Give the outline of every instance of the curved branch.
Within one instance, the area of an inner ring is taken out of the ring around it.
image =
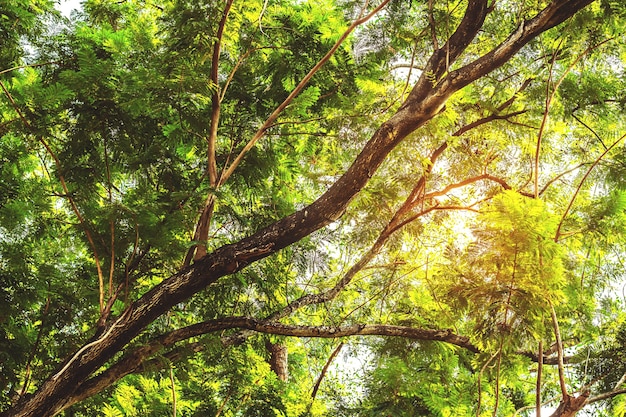
[[[246,317],[227,317],[196,324],[170,332],[128,353],[119,361],[100,374],[92,378],[82,385],[70,398],[66,398],[62,410],[101,391],[127,375],[142,369],[144,361],[164,348],[172,346],[178,342],[209,333],[231,329],[245,329],[261,333],[296,337],[319,338],[340,338],[354,336],[391,336],[426,341],[437,341],[451,344],[475,353],[479,352],[478,348],[470,342],[469,338],[455,334],[450,330],[438,330],[379,324],[355,324],[335,327],[329,326],[317,326],[289,325]],[[198,344],[197,349],[202,349]]]
[[[576,110],[575,108],[571,113],[571,116],[593,134],[603,147],[606,151],[606,146],[604,142],[597,132],[590,126],[581,119],[575,114]]]
[[[0,87],[19,116],[25,126],[34,133],[38,141],[43,145],[47,152],[53,160],[57,169],[57,174],[65,196],[68,200],[71,208],[78,219],[84,231],[93,253],[98,277],[99,291],[99,307],[102,318],[105,318],[104,289],[104,278],[97,249],[93,237],[85,219],[78,208],[67,186],[62,170],[61,162],[56,154],[42,136],[36,133],[29,121],[26,118],[13,98],[11,94],[0,80]]]
[[[342,341],[333,351],[328,359],[325,364],[316,382],[311,394],[311,401],[308,407],[309,411],[311,407],[316,398],[319,388],[332,362],[336,357],[344,346]]]
[[[184,301],[226,275],[232,274],[252,263],[269,256],[320,229],[340,217],[353,199],[365,186],[391,151],[407,136],[434,118],[443,108],[448,98],[458,90],[501,66],[526,44],[541,33],[555,26],[573,15],[593,0],[554,0],[534,18],[525,23],[501,45],[477,60],[446,75],[439,84],[433,86],[432,81],[422,75],[404,105],[375,132],[342,176],[311,204],[239,241],[217,249],[189,267],[165,279],[130,305],[128,315],[94,345],[72,356],[78,358],[62,373],[41,382],[37,391],[1,415],[15,417],[50,416],[56,414],[76,392],[81,391],[91,375],[103,366],[154,321],[172,307]],[[480,28],[487,12],[486,0],[469,1],[464,18],[444,49],[442,57],[436,52],[429,62],[433,69],[438,69],[438,62],[442,65],[441,75],[447,70],[447,63],[453,61],[470,43]],[[64,368],[62,363],[57,369]]]
[[[513,104],[513,103],[520,93],[524,91],[532,81],[532,78],[527,78],[513,96],[496,108],[496,112],[490,115],[470,123],[456,131],[452,136],[460,136],[472,129],[492,121],[495,120],[507,120],[515,116],[523,114],[527,112],[527,110],[516,111],[506,114],[498,114],[502,111]]]
[[[582,167],[588,163],[580,163],[578,165],[560,173],[548,181],[546,183],[540,191],[538,195],[542,195],[553,183],[557,181],[564,176]]]
[[[435,197],[442,196],[447,194],[451,191],[482,180],[487,180],[492,181],[498,184],[507,191],[513,188],[504,180],[498,177],[486,173],[477,176],[471,177],[457,183],[451,184],[447,186],[440,190],[436,191],[430,192],[424,195],[424,199],[431,199]]]
[[[479,349],[469,341],[467,337],[456,335],[450,330],[441,330],[414,328],[406,326],[353,324],[353,325],[333,327],[329,326],[303,326],[282,324],[275,321],[261,320],[248,317],[227,317],[196,324],[167,333],[127,353],[117,362],[100,374],[85,382],[66,403],[64,408],[83,400],[100,392],[127,375],[147,369],[151,369],[163,362],[159,359],[149,359],[164,349],[188,339],[210,333],[232,329],[244,329],[254,332],[286,336],[328,338],[338,338],[352,336],[395,336],[418,340],[440,341],[461,347],[475,353],[480,353]],[[199,342],[193,342],[180,348],[163,354],[168,361],[175,362],[190,353],[196,353],[204,350],[205,345]],[[546,355],[542,358],[545,365],[557,365],[557,359]],[[525,356],[536,362],[537,354],[533,352],[517,352],[516,354]],[[613,396],[626,391],[626,390],[615,390]],[[564,360],[567,364],[572,357],[565,357]],[[595,400],[607,399],[606,395]],[[225,337],[226,345],[230,339]]]
[[[622,389],[613,390],[605,393],[598,394],[589,398],[586,404],[589,404],[610,399],[618,395],[622,394],[626,394],[626,388],[622,388]]]

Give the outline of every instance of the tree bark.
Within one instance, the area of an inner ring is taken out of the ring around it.
[[[288,349],[286,346],[279,343],[274,344],[267,340],[266,344],[266,348],[270,354],[270,358],[269,362],[271,370],[274,372],[281,381],[287,381],[289,373],[288,370]]]
[[[261,333],[286,336],[328,338],[338,338],[352,336],[392,336],[427,341],[437,341],[451,344],[475,353],[479,353],[479,349],[470,342],[469,338],[457,335],[448,330],[423,329],[403,326],[355,324],[337,327],[323,326],[304,326],[288,325],[273,321],[260,320],[248,317],[227,317],[196,324],[172,331],[145,345],[134,349],[113,365],[98,375],[85,382],[76,390],[72,396],[67,398],[63,408],[66,408],[105,389],[127,375],[144,369],[146,360],[165,349],[181,341],[208,333],[221,331],[229,329],[245,329]],[[187,350],[196,351],[201,350],[201,345],[192,344]],[[171,356],[174,352],[170,352],[164,355],[170,360],[174,360]]]
[[[0,415],[4,417],[51,417],[67,406],[68,401],[85,381],[157,318],[179,303],[184,301],[225,275],[231,274],[298,241],[340,217],[352,200],[367,183],[390,152],[408,135],[425,124],[442,111],[447,100],[453,93],[504,64],[527,43],[541,33],[563,22],[593,0],[567,0],[553,1],[533,18],[522,23],[514,33],[492,51],[459,69],[449,72],[450,67],[472,41],[481,28],[488,11],[487,0],[469,1],[465,14],[457,29],[443,47],[433,53],[424,72],[399,110],[377,130],[350,167],[329,189],[310,205],[238,242],[221,247],[180,272],[166,279],[129,306],[123,314],[58,367],[54,374],[42,382],[34,394],[23,398],[13,407]]]
[[[579,396],[575,397],[568,395],[561,400],[557,409],[550,417],[573,417],[586,405],[589,395],[589,391]]]

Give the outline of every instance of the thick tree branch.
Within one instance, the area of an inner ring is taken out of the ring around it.
[[[200,342],[193,342],[165,353],[160,352],[185,340],[209,333],[233,329],[246,329],[234,336],[222,338],[223,344],[228,345],[237,342],[255,332],[284,335],[294,335],[285,332],[272,331],[272,326],[282,327],[289,329],[294,327],[304,329],[309,332],[318,327],[312,326],[287,326],[277,322],[276,318],[283,317],[284,309],[270,319],[261,320],[245,317],[232,317],[208,321],[169,332],[129,351],[120,360],[98,375],[85,382],[67,402],[63,408],[67,408],[72,404],[79,402],[102,391],[127,375],[149,369],[160,368],[164,360],[153,357],[158,354],[171,362],[175,362],[187,355],[199,352],[205,349],[205,345]],[[542,363],[546,365],[558,365],[559,359],[552,355],[555,350],[551,348],[542,353]],[[538,362],[537,352],[520,351],[515,354],[527,357],[533,361]],[[563,358],[563,363],[570,363],[574,357],[567,356]],[[305,296],[301,301],[311,300],[313,296]],[[468,340],[462,336],[456,336],[462,340]],[[473,352],[471,342],[468,349]],[[619,385],[616,385],[614,392],[618,391]],[[260,324],[269,325],[263,329]],[[323,329],[336,329],[330,326]],[[300,337],[316,337],[300,335]]]
[[[561,400],[558,407],[554,413],[549,417],[574,417],[587,403],[589,395],[589,392],[585,392],[575,397],[569,395]]]
[[[482,27],[488,12],[487,0],[477,0],[469,2],[463,18],[456,30],[442,47],[434,51],[426,65],[418,82],[410,94],[405,105],[419,105],[427,97],[432,94],[433,86],[442,78],[449,68],[472,41]],[[443,89],[435,87],[442,94],[447,90],[452,89]]]
[[[407,224],[436,209],[463,209],[459,207],[432,207],[421,211],[403,220],[404,216],[426,199],[446,194],[453,189],[484,179],[490,179],[501,184],[506,190],[511,188],[505,181],[487,174],[450,186],[438,193],[434,192],[425,195],[425,189],[426,181],[436,162],[448,147],[447,141],[432,152],[424,173],[420,178],[401,206],[396,211],[388,223],[379,234],[379,236],[372,246],[344,275],[335,285],[332,289],[318,294],[307,294],[293,301],[279,311],[271,315],[266,319],[273,320],[278,320],[291,314],[295,311],[305,306],[319,304],[329,301],[334,298],[351,282],[355,275],[363,269],[381,250],[388,238]],[[469,124],[455,132],[452,136],[459,136],[468,131],[497,119],[488,116]],[[515,95],[497,107],[497,111],[502,111],[512,104],[517,96],[521,92],[529,85],[531,80],[527,79]],[[233,343],[240,343],[248,335],[245,331],[239,334],[229,337],[229,341]]]
[[[213,96],[211,120],[211,133],[209,139],[209,174],[211,187],[216,189],[221,187],[230,177],[246,155],[266,133],[280,115],[302,91],[318,71],[326,64],[348,37],[353,30],[367,21],[385,7],[390,0],[385,0],[367,15],[356,20],[349,26],[341,37],[333,46],[303,78],[288,96],[271,114],[235,158],[229,166],[225,166],[218,178],[215,157],[215,146],[220,110],[220,94],[217,82],[218,73],[217,72],[221,37],[232,0],[228,0],[218,31],[217,40],[215,44],[211,74],[217,89]],[[194,240],[201,242],[194,247],[190,248],[183,262],[183,267],[189,267],[191,259],[198,260],[206,255],[206,241],[208,237],[210,224],[215,206],[215,196],[211,193],[207,198],[203,207],[194,236]]]
[[[1,415],[15,417],[44,417],[56,414],[93,373],[102,366],[158,317],[222,277],[240,270],[251,263],[268,256],[298,241],[340,217],[356,194],[364,187],[386,157],[406,136],[425,124],[441,111],[447,99],[456,91],[501,66],[527,43],[541,33],[562,22],[593,0],[554,0],[534,18],[526,22],[505,41],[491,52],[471,63],[450,73],[434,86],[432,80],[423,75],[396,114],[380,126],[348,169],[329,189],[310,205],[240,241],[217,249],[187,268],[166,279],[133,303],[123,317],[105,332],[106,336],[92,341],[71,357],[72,361],[60,365],[54,377],[41,382],[38,391]],[[487,11],[486,1],[469,1],[465,16],[445,47],[434,55],[429,62],[429,68],[439,77],[445,73],[448,64],[454,61],[472,40],[481,26]],[[327,335],[319,329],[309,329],[322,337],[335,337],[353,334],[377,334],[372,327],[329,329]],[[283,334],[306,335],[306,331],[282,327]],[[266,129],[262,127],[248,145],[253,146]],[[397,329],[396,333],[389,331],[384,335],[404,335]],[[237,165],[231,164],[227,173]],[[228,178],[229,174],[222,177],[221,181]]]
[[[432,154],[428,165],[425,169],[424,173],[417,182],[407,198],[380,233],[373,245],[361,257],[330,290],[316,294],[308,294],[290,303],[282,309],[269,317],[270,320],[277,320],[285,317],[297,310],[305,306],[324,303],[336,297],[369,262],[378,254],[392,234],[399,229],[398,224],[405,213],[417,204],[419,194],[423,194],[426,178],[437,160],[443,153],[447,147],[447,142],[437,148]],[[238,337],[245,337],[242,334]]]
[[[408,219],[401,221],[404,214],[424,200],[443,195],[454,189],[485,179],[497,182],[506,189],[511,189],[504,180],[485,174],[449,186],[440,191],[424,194],[424,190],[426,178],[438,159],[448,146],[444,143],[432,153],[425,172],[415,185],[412,191],[380,234],[376,242],[346,274],[330,290],[317,294],[307,294],[294,301],[270,316],[266,320],[275,321],[285,317],[297,310],[306,306],[328,302],[334,298],[350,283],[354,276],[366,266],[380,251],[389,237],[403,226],[436,209],[444,209],[449,210],[466,208],[462,207],[438,206],[427,209],[415,214]],[[119,374],[118,369],[122,368],[139,367],[142,361],[138,359],[136,355],[130,355],[127,360],[121,362],[111,369],[110,374]],[[225,344],[240,343],[254,331],[252,330],[243,330],[235,335],[224,338]],[[489,116],[470,124],[470,128],[462,130],[465,132],[496,119]],[[156,352],[148,348],[139,350],[137,354],[147,359]],[[511,105],[516,96],[514,96],[496,108],[500,111]],[[518,92],[522,91],[528,84],[529,79]],[[120,375],[120,378],[128,373],[134,372],[134,369]],[[102,375],[98,380],[107,381]],[[112,384],[113,380],[105,383]],[[423,196],[418,198],[419,193]]]
[[[416,340],[445,342],[468,350],[477,354],[478,348],[471,343],[467,337],[456,335],[450,330],[438,330],[415,328],[406,326],[357,324],[333,327],[329,326],[316,326],[288,325],[280,323],[246,317],[229,317],[196,324],[170,332],[157,338],[153,341],[135,349],[128,353],[119,361],[100,374],[87,381],[75,392],[73,396],[65,399],[62,410],[103,390],[127,375],[143,369],[145,361],[165,348],[170,347],[181,341],[209,333],[231,329],[245,329],[261,333],[286,336],[320,338],[339,338],[353,336],[395,336]],[[201,344],[194,344],[187,350],[198,351],[202,349]],[[175,356],[167,359],[175,359]]]
[[[441,81],[439,89],[443,91],[450,89],[457,90],[492,71],[492,69],[501,66],[531,40],[541,33],[562,23],[583,8],[590,4],[594,0],[553,0],[550,4],[531,19],[522,22],[514,33],[494,49],[472,62],[452,72]]]

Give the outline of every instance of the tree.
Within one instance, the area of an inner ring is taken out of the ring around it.
[[[610,335],[624,323],[620,301],[606,296],[612,273],[618,280],[623,240],[622,134],[623,122],[623,4],[588,0],[430,2],[383,1],[372,5],[346,1],[161,2],[89,0],[76,23],[30,39],[36,55],[22,62],[10,58],[2,75],[0,263],[2,267],[2,416],[26,416],[158,413],[169,407],[174,415],[301,415],[331,412],[313,401],[338,345],[316,341],[306,354],[289,337],[331,339],[377,335],[366,347],[381,365],[365,378],[361,411],[341,400],[326,407],[336,414],[505,415],[538,404],[553,390],[562,401],[554,416],[573,415],[584,406],[612,397],[618,414],[625,372],[616,355],[622,340]],[[324,362],[311,402],[302,403],[306,355]],[[52,19],[50,9],[31,2],[8,5],[9,14]],[[381,383],[390,388],[385,399],[366,388]],[[565,365],[581,372],[567,381]],[[31,34],[36,25],[27,21],[22,32]],[[463,239],[462,221],[473,231]]]

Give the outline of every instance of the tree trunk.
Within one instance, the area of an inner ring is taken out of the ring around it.
[[[287,347],[281,344],[277,343],[275,344],[268,341],[266,343],[266,348],[270,354],[270,358],[269,362],[271,369],[277,376],[281,381],[287,381],[288,377],[288,351]]]

